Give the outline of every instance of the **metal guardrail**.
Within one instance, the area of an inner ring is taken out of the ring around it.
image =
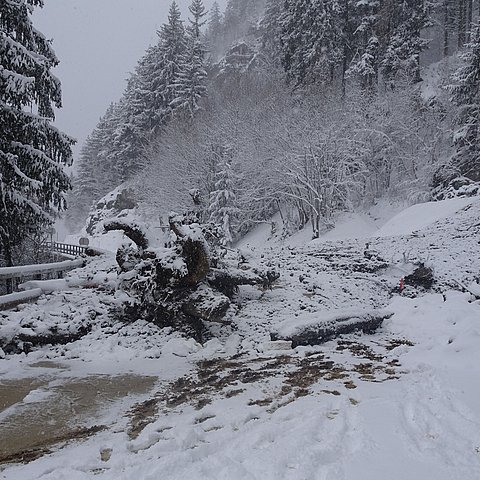
[[[57,253],[66,255],[77,256],[81,255],[86,253],[86,247],[77,245],[65,244],[57,242],[48,242],[45,244],[45,248]]]
[[[18,286],[28,280],[42,280],[59,278],[63,278],[64,274],[69,271],[84,265],[85,261],[81,258],[76,258],[71,260],[67,260],[60,262],[40,264],[9,267],[0,267],[0,292],[5,292],[7,296],[18,291]],[[77,249],[69,248],[62,248],[62,252],[75,252]],[[3,300],[7,301],[5,297],[0,294],[0,307]],[[19,301],[18,304],[26,302]],[[1,307],[0,310],[5,309]],[[71,253],[67,253],[69,256]]]
[[[19,292],[19,285],[24,284],[25,280],[46,280],[58,278],[63,278],[64,273],[84,265],[85,260],[79,257],[85,255],[95,256],[104,254],[102,250],[89,248],[85,246],[66,244],[55,242],[48,242],[44,244],[45,250],[58,255],[52,256],[59,258],[77,257],[73,259],[66,260],[62,262],[18,266],[12,267],[0,267],[0,293],[4,292],[8,295],[0,295],[0,310],[7,310],[15,307],[23,303],[27,303],[35,300],[42,294],[42,290],[38,288],[24,292]]]
[[[67,260],[62,262],[33,265],[29,265],[9,267],[4,267],[0,268],[0,280],[5,280],[17,278],[23,278],[41,276],[53,274],[62,274],[67,271],[83,266],[85,260],[81,259],[77,259],[75,260]]]

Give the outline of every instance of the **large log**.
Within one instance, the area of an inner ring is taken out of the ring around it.
[[[364,333],[374,333],[382,324],[384,320],[393,316],[393,313],[385,310],[372,310],[374,311],[362,312],[335,313],[328,315],[323,319],[319,318],[316,322],[309,319],[305,322],[299,321],[285,322],[279,327],[277,331],[271,333],[271,341],[287,340],[292,342],[292,349],[298,346],[319,345],[344,334],[348,334],[360,331]]]
[[[236,268],[226,268],[222,269],[218,268],[214,268],[209,272],[208,281],[210,285],[230,297],[235,293],[239,286],[246,285],[255,286],[259,286],[263,288],[270,288],[273,283],[281,276],[276,271],[257,272],[250,270],[243,270]]]

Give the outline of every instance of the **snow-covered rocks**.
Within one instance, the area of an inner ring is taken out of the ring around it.
[[[103,222],[107,220],[112,220],[115,218],[122,218],[129,214],[131,210],[135,209],[137,205],[133,191],[124,187],[120,186],[99,200],[94,207],[87,221],[86,233],[91,236],[97,235],[103,233]]]

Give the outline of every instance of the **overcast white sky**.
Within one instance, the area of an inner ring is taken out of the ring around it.
[[[64,131],[78,139],[80,145],[95,126],[98,120],[111,102],[120,98],[125,85],[125,80],[146,48],[156,41],[156,30],[166,21],[170,0],[45,0],[45,7],[37,10],[33,18],[35,26],[47,37],[54,40],[54,49],[61,62],[55,73],[62,82],[64,108],[57,112],[57,125]],[[189,0],[176,0],[185,16],[188,12]],[[214,0],[203,0],[208,9]],[[222,9],[227,0],[219,0]]]

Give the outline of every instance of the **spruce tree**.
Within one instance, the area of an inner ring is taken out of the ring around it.
[[[210,10],[205,39],[208,46],[209,55],[214,62],[220,56],[223,51],[223,20],[220,8],[217,2],[214,2]]]
[[[356,50],[348,70],[348,76],[356,76],[360,79],[360,83],[364,89],[371,91],[375,89],[378,80],[380,51],[381,46],[378,29],[379,13],[379,9],[380,3],[376,0],[365,0],[362,2],[358,2],[355,9],[352,9],[355,25],[353,36],[351,43],[356,45]],[[348,5],[348,0],[344,1]]]
[[[281,50],[282,20],[284,12],[284,0],[268,0],[263,17],[260,23],[262,47],[262,52],[274,66],[280,66]]]
[[[208,23],[207,34],[211,41],[216,42],[222,34],[222,16],[218,2],[215,1],[212,6],[209,17]]]
[[[115,116],[112,121],[116,127],[110,140],[110,146],[108,154],[108,159],[114,166],[114,177],[118,178],[121,183],[129,179],[143,167],[143,153],[148,137],[148,120],[145,116],[144,104],[137,95],[138,77],[134,73],[129,80],[125,91],[114,112]]]
[[[224,18],[224,44],[227,47],[239,40],[244,40],[246,36],[256,33],[258,20],[264,8],[264,0],[228,0],[225,11]]]
[[[191,36],[196,39],[200,39],[201,35],[201,28],[208,22],[204,18],[206,17],[207,13],[204,5],[202,0],[193,0],[189,8],[192,18],[189,19],[190,25],[189,29]]]
[[[76,163],[76,170],[73,185],[73,190],[69,197],[69,205],[68,226],[72,231],[79,228],[88,215],[92,204],[118,185],[120,181],[112,154],[113,148],[112,142],[118,125],[118,112],[119,108],[117,104],[111,104],[95,128],[87,138],[81,148],[79,157]]]
[[[17,0],[0,2],[0,221],[0,249],[8,265],[14,264],[13,248],[24,240],[28,233],[39,231],[53,222],[58,213],[66,208],[64,193],[71,189],[70,180],[64,171],[64,167],[71,164],[73,140],[53,127],[54,107],[61,108],[61,86],[57,78],[50,71],[59,63],[49,41],[33,27],[31,18],[34,8],[43,6],[43,0]]]
[[[189,8],[192,16],[186,37],[186,49],[180,71],[175,86],[176,96],[170,105],[176,113],[189,119],[193,118],[196,112],[200,109],[199,102],[201,98],[207,95],[206,79],[207,75],[205,68],[206,49],[202,41],[201,34],[201,28],[207,23],[204,19],[206,12],[202,0],[193,0]]]
[[[238,213],[238,209],[236,206],[236,196],[233,185],[233,175],[231,161],[231,149],[228,147],[222,147],[220,161],[215,176],[214,190],[210,193],[210,200],[208,210],[210,214],[210,221],[219,227],[223,234],[222,243],[226,246],[230,246],[234,240],[235,232],[235,219]]]
[[[381,66],[383,75],[387,83],[393,88],[397,74],[401,72],[411,81],[415,83],[421,81],[420,72],[420,54],[425,50],[428,45],[429,41],[422,37],[422,31],[426,28],[431,25],[428,13],[428,1],[424,0],[404,0],[394,7],[393,10],[386,12],[391,22],[394,27],[388,41],[386,49]]]
[[[335,78],[335,69],[342,65],[343,52],[339,16],[340,9],[336,0],[285,0],[284,13],[282,20],[282,63],[288,78],[298,85],[310,84],[320,82],[332,83]]]
[[[452,100],[458,107],[457,122],[458,128],[455,133],[454,140],[456,152],[452,159],[452,163],[459,173],[475,181],[480,181],[480,25],[476,24],[473,30],[470,42],[461,57],[465,63],[453,76],[454,84],[447,87],[452,95]]]
[[[160,101],[163,110],[161,113],[161,125],[167,123],[171,117],[173,112],[172,104],[174,103],[177,97],[180,74],[185,63],[185,58],[187,41],[186,37],[185,30],[179,9],[175,1],[170,6],[168,18],[168,23],[164,24],[159,34],[158,57],[158,62],[155,73],[158,86],[155,90],[155,95]]]

